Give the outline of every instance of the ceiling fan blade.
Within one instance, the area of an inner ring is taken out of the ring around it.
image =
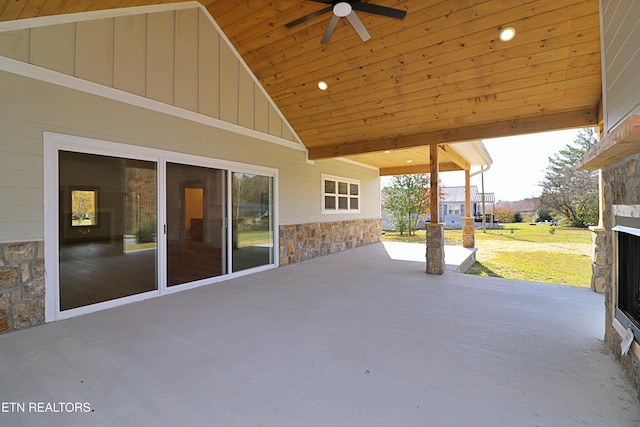
[[[322,39],[321,42],[323,44],[327,43],[330,39],[335,29],[340,18],[338,16],[334,15],[333,15],[329,23]]]
[[[283,25],[287,28],[291,28],[308,21],[309,20],[316,17],[328,12],[332,11],[332,6],[330,6],[309,14],[300,18]]]
[[[346,17],[349,21],[362,40],[363,42],[369,40],[371,36],[357,15],[353,11],[348,15]]]
[[[352,9],[364,12],[398,19],[402,19],[406,16],[407,12],[404,10],[396,9],[388,7],[376,5],[371,3],[366,3],[358,1],[352,4]]]

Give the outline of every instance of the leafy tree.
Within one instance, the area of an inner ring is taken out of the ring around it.
[[[403,175],[391,177],[390,185],[383,190],[383,202],[386,209],[389,210],[395,222],[396,227],[402,235],[406,230],[410,236],[414,234],[416,229],[419,215],[425,214],[429,207],[429,177],[425,174],[415,174],[411,175]]]
[[[513,215],[513,222],[516,223],[522,223],[523,221],[523,217],[521,213],[519,212],[515,212]]]
[[[393,221],[396,231],[399,231],[401,235],[408,231],[409,226],[409,222],[407,217],[401,216],[397,216],[392,213]]]
[[[597,222],[598,216],[598,175],[596,171],[582,170],[576,170],[575,163],[596,143],[593,128],[586,128],[580,130],[572,144],[568,144],[561,150],[549,159],[549,163],[546,170],[544,180],[540,183],[542,190],[540,211],[548,210],[552,212],[556,212],[565,218],[572,226],[581,227]]]

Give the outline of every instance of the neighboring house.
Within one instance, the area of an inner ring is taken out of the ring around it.
[[[456,186],[452,187],[442,187],[441,210],[441,217],[446,229],[461,229],[465,210],[465,187],[461,186]],[[486,227],[498,226],[494,222],[493,215],[494,211],[495,199],[494,193],[486,193],[479,192],[477,186],[470,186],[470,198],[471,202],[470,209],[470,213],[471,217],[475,218],[476,226],[482,223],[482,216],[484,211]]]
[[[462,221],[465,211],[465,186],[454,186],[452,187],[441,187],[442,191],[441,193],[440,216],[441,220],[447,229],[462,229]],[[483,199],[483,194],[479,192],[477,186],[470,186],[470,191],[471,207],[470,212],[476,223],[476,227],[482,227]],[[499,225],[494,222],[495,193],[484,193],[484,208],[486,227],[496,227]],[[388,210],[382,209],[382,226],[384,230],[393,230],[395,227],[394,221]],[[425,224],[429,222],[429,216],[419,215],[417,223],[417,229],[425,229]]]

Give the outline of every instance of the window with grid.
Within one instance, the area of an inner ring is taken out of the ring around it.
[[[322,191],[323,195],[322,208],[322,212],[327,214],[336,213],[360,213],[360,182],[356,180],[331,176],[327,175],[322,175]]]

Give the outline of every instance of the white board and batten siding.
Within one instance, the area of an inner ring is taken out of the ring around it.
[[[600,5],[602,23],[601,28],[602,61],[603,67],[605,136],[622,121],[632,115],[640,115],[640,5],[638,1],[620,0],[601,0]]]
[[[0,23],[0,243],[43,240],[44,231],[43,132],[51,132],[168,151],[278,169],[279,173],[279,223],[283,225],[322,221],[380,218],[378,170],[338,160],[307,162],[304,148],[270,100],[201,7],[157,11],[146,8],[144,13],[91,19],[3,31]],[[362,193],[360,213],[328,216],[321,214],[321,174],[327,174],[360,180]]]
[[[286,122],[273,106],[268,97],[214,25],[210,18],[200,6],[192,8],[145,13],[33,27],[24,29],[3,31],[0,24],[0,55],[23,62],[178,107],[250,129],[261,131],[292,142],[299,142]]]

